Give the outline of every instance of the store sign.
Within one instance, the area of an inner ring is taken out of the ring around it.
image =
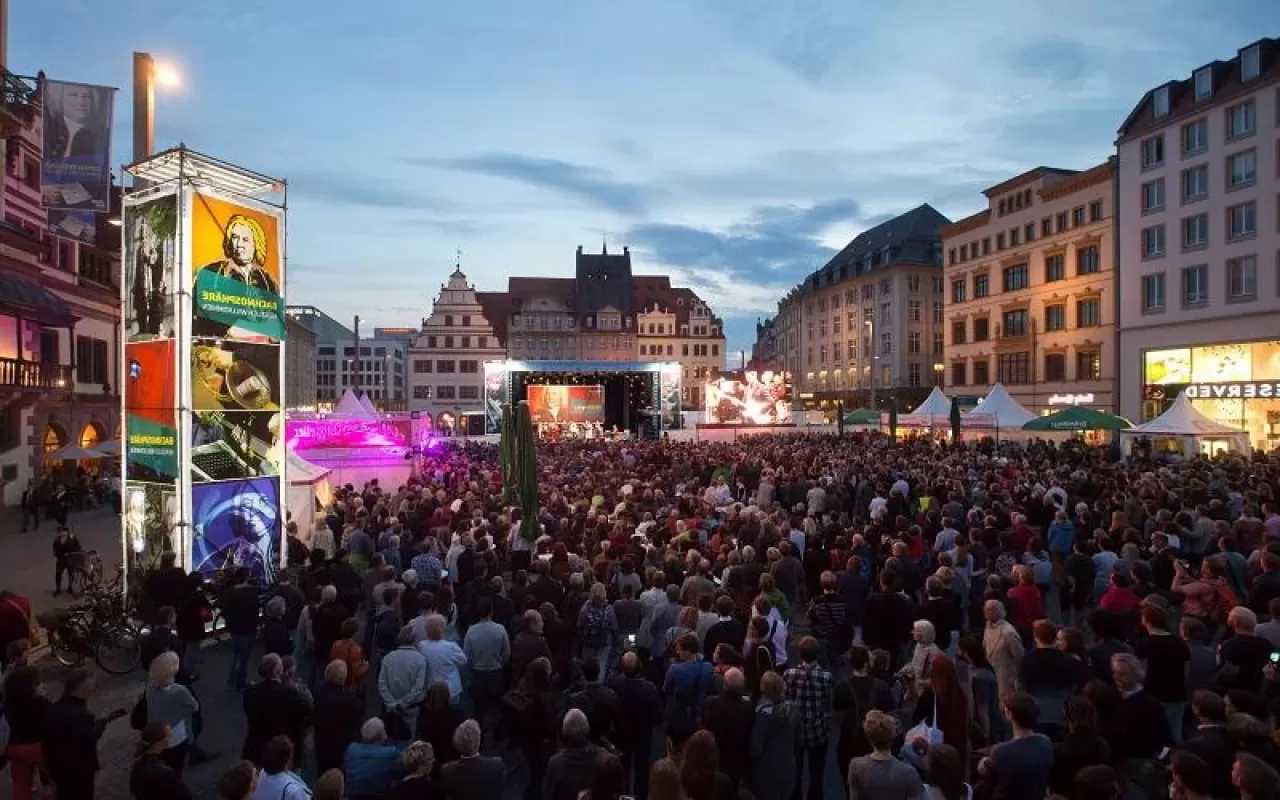
[[[1095,395],[1092,393],[1083,393],[1081,394],[1071,394],[1051,395],[1047,401],[1048,405],[1086,405],[1095,403]]]
[[[1185,392],[1188,399],[1280,399],[1280,381],[1242,381],[1233,382],[1192,383],[1169,385],[1149,385],[1144,388],[1144,397],[1149,400],[1175,399],[1179,392]]]

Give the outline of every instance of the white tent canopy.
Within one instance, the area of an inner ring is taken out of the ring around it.
[[[984,399],[965,416],[966,423],[971,423],[977,426],[1005,429],[1020,429],[1024,425],[1037,417],[1025,408],[1012,397],[1001,383],[996,383]]]
[[[1199,448],[1200,440],[1211,440],[1226,441],[1234,451],[1248,452],[1250,447],[1248,436],[1245,431],[1214,421],[1195,408],[1184,393],[1180,393],[1172,405],[1162,414],[1154,419],[1121,432],[1122,439],[1126,438],[1130,441],[1137,437],[1156,438],[1180,438],[1188,440],[1195,448]]]
[[[350,419],[377,419],[376,411],[369,410],[349,388],[344,393],[333,413],[334,416]]]
[[[910,413],[901,416],[898,420],[899,427],[909,427],[913,426],[928,427],[946,426],[949,422],[951,407],[951,399],[936,385],[926,400]]]
[[[313,528],[317,502],[327,504],[331,499],[331,489],[328,477],[332,470],[308,462],[291,449],[286,449],[288,479],[287,495],[287,507],[297,525],[300,539],[305,543],[309,543],[309,538]]]
[[[375,407],[367,394],[362,394],[359,398],[360,404],[369,415],[376,417],[378,413]]]

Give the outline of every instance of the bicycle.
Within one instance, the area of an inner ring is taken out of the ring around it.
[[[67,585],[68,591],[73,597],[77,597],[100,586],[103,578],[103,562],[96,549],[83,552],[73,553],[68,556],[67,573]]]
[[[47,631],[50,650],[59,663],[68,667],[80,667],[89,656],[103,670],[114,675],[124,675],[134,670],[141,661],[141,632],[135,624],[123,599],[118,578],[112,584],[92,586],[87,601],[75,607],[58,609],[38,615],[37,622]]]

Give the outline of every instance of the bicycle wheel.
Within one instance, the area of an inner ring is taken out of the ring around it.
[[[50,639],[50,649],[55,658],[61,665],[71,668],[78,668],[83,664],[85,657],[84,653],[73,647],[60,636],[54,634]]]
[[[95,643],[94,652],[95,662],[105,671],[114,675],[124,675],[134,670],[139,665],[141,654],[141,639],[138,633],[130,628],[121,626],[104,629]]]

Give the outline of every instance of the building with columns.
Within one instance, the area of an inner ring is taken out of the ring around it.
[[[505,359],[506,352],[481,300],[483,293],[477,293],[458,264],[434,300],[430,315],[423,320],[421,328],[408,348],[408,380],[409,410],[427,412],[438,425],[442,414],[450,414],[456,423],[462,413],[482,411],[484,407],[484,361]]]
[[[1013,397],[1034,413],[1048,413],[1074,403],[1112,412],[1115,408],[1116,354],[1113,183],[1114,159],[1084,171],[1038,167],[985,190],[986,208],[941,230],[946,261],[945,364],[946,385],[953,394],[983,396],[995,382],[1003,383]]]
[[[99,463],[56,460],[51,454],[69,443],[93,450],[120,435],[120,231],[107,214],[96,215],[96,225],[90,232],[93,244],[52,233],[47,212],[41,205],[41,165],[43,141],[40,94],[35,82],[0,69],[5,90],[0,98],[0,139],[3,143],[3,170],[0,174],[0,469],[0,502],[16,505],[28,480],[51,476],[74,483],[78,466],[93,471]],[[113,189],[112,206],[118,215],[119,192]]]
[[[941,241],[938,231],[951,221],[927,204],[922,205],[862,233],[779,302],[777,315],[759,329],[772,337],[773,362],[793,375],[798,407],[834,409],[837,400],[848,408],[875,405],[885,408],[893,400],[902,411],[919,404],[941,378],[943,297]]]
[[[1221,423],[1246,430],[1254,446],[1271,451],[1280,445],[1280,67],[1280,38],[1249,42],[1228,59],[1210,62],[1144,93],[1118,132],[1119,297],[1120,411],[1136,420],[1154,418],[1184,390],[1198,410]]]

